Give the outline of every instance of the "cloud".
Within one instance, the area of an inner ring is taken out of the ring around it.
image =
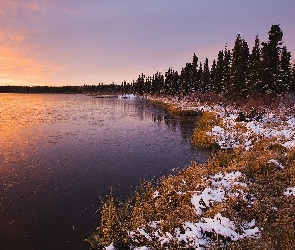
[[[0,47],[0,85],[45,85],[49,84],[47,78],[46,78],[48,74],[61,70],[61,68],[57,65],[50,65],[30,56],[25,53],[21,53],[22,49],[19,47],[12,45],[9,46],[1,44]],[[20,35],[12,35],[9,39],[18,41],[24,38]],[[0,37],[4,34],[0,33]]]

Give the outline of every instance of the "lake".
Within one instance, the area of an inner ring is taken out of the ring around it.
[[[206,161],[208,154],[191,147],[189,142],[197,117],[179,117],[172,115],[162,107],[155,105],[144,99],[95,98],[90,96],[78,95],[36,94],[0,94],[0,243],[1,249],[89,249],[88,245],[83,241],[98,225],[100,214],[100,197],[104,198],[112,187],[114,196],[122,200],[132,194],[142,180],[156,180],[163,175],[176,172],[175,169],[188,165],[194,160],[201,162]]]

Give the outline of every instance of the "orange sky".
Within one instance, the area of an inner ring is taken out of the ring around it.
[[[295,30],[294,26],[295,1],[279,0],[244,1],[228,0],[221,1],[169,0],[156,1],[118,0],[99,1],[91,0],[12,0],[8,1],[0,0],[0,16],[1,20],[0,41],[0,85],[73,85],[106,83],[121,83],[124,79],[131,81],[141,74],[151,75],[161,69],[165,71],[170,67],[179,71],[186,63],[191,61],[193,53],[197,54],[202,63],[208,57],[210,63],[217,55],[219,50],[223,50],[226,43],[231,50],[236,35],[239,31],[249,44],[250,52],[257,32],[261,41],[267,41],[267,33],[274,22],[280,24],[284,34],[284,43],[293,56],[295,52]]]

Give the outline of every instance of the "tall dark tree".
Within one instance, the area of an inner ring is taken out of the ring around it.
[[[204,90],[203,74],[203,67],[201,61],[200,63],[197,74],[197,83],[195,89],[196,91],[203,92]]]
[[[219,51],[217,59],[216,68],[215,78],[214,81],[214,91],[218,93],[221,93],[224,88],[223,84],[224,82],[224,56],[223,51]]]
[[[179,77],[179,76],[178,72],[173,70],[172,73],[172,79],[171,94],[174,95],[179,95],[180,93]]]
[[[214,59],[212,64],[210,72],[211,80],[212,82],[211,83],[212,87],[211,85],[211,91],[216,91],[215,86],[216,81],[217,83],[217,74],[216,76],[217,67],[216,60]]]
[[[172,68],[169,68],[167,72],[165,72],[165,76],[163,89],[163,93],[166,94],[170,94],[170,92],[172,85],[172,81],[173,77],[172,72]]]
[[[228,50],[227,45],[228,44],[226,44],[224,52],[224,70],[223,85],[223,89],[222,91],[223,93],[227,93],[229,88],[231,75],[231,64],[232,56],[230,50]]]
[[[192,64],[192,75],[194,83],[196,81],[197,81],[198,64],[198,58],[194,52]]]
[[[254,95],[258,95],[264,92],[261,78],[262,70],[261,54],[260,41],[258,35],[257,35],[255,39],[255,43],[251,54],[249,59],[248,74],[248,87],[249,93]]]
[[[207,57],[205,60],[203,72],[202,77],[203,87],[203,91],[206,92],[212,91],[213,88],[211,79],[210,74],[208,59]]]
[[[229,84],[228,94],[232,95],[233,94],[237,94],[244,97],[248,95],[247,82],[248,65],[249,59],[249,50],[247,42],[243,39],[241,37],[239,33],[236,38],[235,44],[233,49],[232,56],[231,74],[230,85]]]
[[[193,76],[195,71],[193,68],[193,64],[191,63],[187,63],[185,67],[185,68],[182,69],[180,78],[181,90],[182,94],[186,95],[189,93],[193,92],[195,89],[194,78]]]
[[[291,76],[290,85],[289,89],[291,93],[295,94],[295,62],[293,62],[293,65],[291,71]]]
[[[145,79],[145,75],[142,73],[135,82],[134,85],[134,89],[136,93],[142,95],[144,92]]]
[[[272,93],[280,93],[283,89],[282,85],[280,81],[280,57],[283,34],[278,24],[273,24],[268,34],[268,42],[262,42],[262,69],[263,67],[262,76],[262,81],[263,89],[268,90]]]
[[[290,52],[288,52],[286,47],[284,46],[282,49],[281,53],[280,64],[280,82],[282,87],[281,91],[284,92],[289,91],[290,84],[291,80],[291,64],[290,59],[291,61],[291,56]]]

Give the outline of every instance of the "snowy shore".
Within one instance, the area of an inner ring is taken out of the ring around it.
[[[286,220],[292,223],[293,219],[295,200],[295,130],[294,105],[288,106],[281,105],[275,109],[264,109],[263,113],[255,116],[244,116],[245,110],[219,104],[213,104],[189,100],[180,100],[176,98],[163,98],[147,97],[152,101],[156,101],[178,110],[190,110],[200,113],[211,112],[222,121],[218,125],[214,125],[206,134],[214,139],[221,150],[206,164],[202,165],[194,164],[175,176],[170,176],[155,187],[148,187],[150,194],[144,194],[146,200],[134,205],[132,212],[134,218],[128,221],[127,240],[129,244],[129,249],[141,250],[187,248],[200,249],[236,247],[246,249],[265,249],[269,246],[273,247],[282,246],[287,248],[295,242],[295,238],[287,236],[295,230],[291,225],[285,224]],[[116,249],[116,242],[111,242],[105,249],[112,250]],[[138,211],[141,211],[147,215],[138,215]],[[156,211],[147,210],[147,205]],[[171,221],[179,221],[170,226]],[[223,151],[229,149],[232,153]],[[168,207],[175,206],[174,210]]]

